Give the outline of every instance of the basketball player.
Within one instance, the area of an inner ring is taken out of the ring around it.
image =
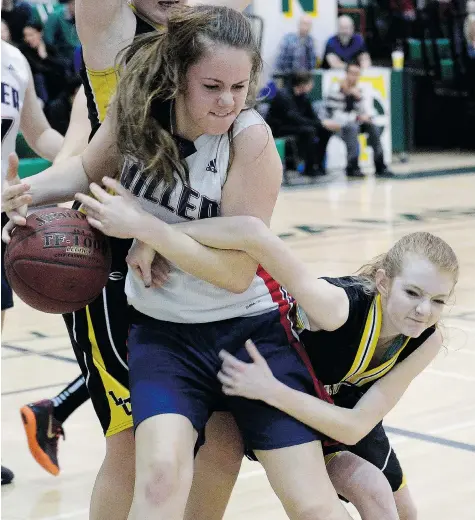
[[[169,280],[162,288],[148,288],[130,271],[127,277],[129,302],[135,307],[128,342],[132,407],[136,429],[136,482],[130,519],[163,518],[182,519],[193,473],[193,447],[211,412],[223,404],[216,377],[219,366],[218,350],[225,346],[235,353],[244,353],[243,340],[258,333],[269,360],[281,379],[296,389],[325,396],[320,385],[315,385],[306,366],[288,341],[299,347],[291,337],[286,315],[289,308],[280,289],[261,271],[256,275],[257,264],[244,253],[216,251],[199,246],[193,257],[181,255],[180,250],[168,249],[162,236],[158,245],[152,228],[163,220],[176,221],[209,217],[221,212],[225,215],[248,213],[269,221],[281,183],[281,162],[267,126],[254,110],[242,110],[255,89],[261,62],[249,22],[234,10],[202,7],[173,13],[169,21],[170,31],[140,38],[124,56],[125,67],[119,83],[115,110],[109,114],[82,156],[53,167],[31,181],[31,202],[58,201],[70,195],[72,189],[85,193],[91,180],[98,181],[105,172],[114,174],[119,154],[124,157],[123,182],[141,204],[127,204],[113,233],[127,239],[144,228],[149,234],[138,237],[174,263]],[[291,518],[339,519],[349,518],[330,482],[325,469],[318,433],[265,404],[247,400],[230,400],[225,403],[239,424],[246,444],[255,451]],[[93,199],[77,197],[86,204],[91,223],[98,217]],[[102,197],[93,183],[92,192]]]
[[[126,356],[127,320],[127,304],[124,292],[126,267],[125,258],[131,241],[113,241],[113,265],[109,282],[102,296],[83,310],[64,317],[76,352],[83,361],[85,351],[91,371],[87,373],[89,381],[88,393],[83,374],[60,392],[56,397],[24,406],[21,410],[31,452],[37,461],[53,475],[58,475],[60,470],[57,458],[58,436],[51,437],[46,434],[49,421],[60,428],[70,414],[89,398],[89,393],[94,391],[93,402],[105,434],[107,446],[106,456],[95,484],[91,508],[92,516],[105,519],[107,515],[117,519],[115,511],[124,509],[131,495],[133,484],[133,469],[123,470],[133,465],[134,455],[131,445],[133,441],[130,429],[132,424],[128,392],[128,373]],[[60,159],[81,153],[82,149],[77,145],[85,140],[85,136],[96,132],[105,116],[107,107],[116,87],[116,58],[119,51],[128,45],[135,36],[152,31],[166,23],[170,9],[186,2],[184,0],[168,1],[137,0],[131,3],[120,0],[105,0],[97,10],[97,2],[90,0],[78,0],[76,6],[76,22],[82,45],[84,62],[81,74],[84,85],[76,97],[70,124]],[[231,459],[223,452],[222,465],[218,466],[219,459],[213,466],[212,473],[218,483],[227,479],[226,467]],[[204,0],[200,3],[228,5],[237,9],[245,9],[250,0]],[[106,366],[101,373],[92,361],[92,351],[97,347]],[[209,428],[228,428],[227,420],[217,415],[213,418],[217,423]],[[129,490],[118,501],[114,491],[118,487]],[[84,118],[86,112],[81,109],[87,105],[89,122]],[[234,474],[236,461],[230,473]],[[216,503],[214,511],[220,511]],[[202,496],[198,490],[196,497]],[[212,448],[208,445],[203,451]]]
[[[3,40],[1,42],[2,66],[1,83],[2,151],[2,189],[8,168],[8,157],[15,149],[17,134],[21,130],[28,144],[38,155],[52,161],[60,150],[63,140],[62,136],[50,127],[36,96],[31,70],[26,60],[19,50]],[[2,296],[1,323],[3,331],[5,311],[13,306],[12,290],[6,278],[3,263],[5,244],[2,242]],[[9,483],[13,478],[13,473],[2,465],[2,484]],[[6,214],[2,211],[2,230],[8,219]],[[18,160],[12,157],[12,161]],[[12,166],[17,167],[17,163]]]
[[[453,291],[458,278],[459,267],[455,253],[443,240],[428,233],[415,233],[402,238],[386,253],[362,268],[357,275],[338,278],[315,278],[305,264],[296,258],[287,246],[256,219],[236,217],[188,225],[181,229],[203,244],[213,247],[245,251],[257,261],[292,293],[299,303],[298,311],[300,335],[318,378],[325,384],[333,386],[335,404],[354,409],[344,411],[286,387],[277,381],[265,361],[252,344],[247,345],[253,364],[242,363],[226,352],[221,353],[224,363],[219,377],[227,394],[263,400],[337,440],[349,445],[349,450],[382,469],[391,486],[401,520],[415,520],[417,513],[396,454],[391,447],[381,421],[399,400],[411,382],[436,356],[442,344],[442,337],[437,325],[443,309]]]

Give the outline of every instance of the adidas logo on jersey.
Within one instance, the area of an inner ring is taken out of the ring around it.
[[[8,66],[8,70],[12,71],[12,72],[16,70],[14,66],[11,64]]]
[[[216,159],[212,159],[208,164],[206,168],[206,171],[209,171],[213,173],[217,173],[216,163]]]

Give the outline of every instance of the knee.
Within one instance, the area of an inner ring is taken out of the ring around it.
[[[136,483],[136,489],[148,503],[155,507],[168,501],[177,495],[185,486],[190,487],[192,479],[192,467],[186,468],[179,464],[178,461],[167,457],[156,457],[149,460],[147,466],[140,469]]]

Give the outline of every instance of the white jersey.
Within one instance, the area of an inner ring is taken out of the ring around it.
[[[2,183],[5,178],[8,166],[8,156],[15,151],[16,138],[19,130],[21,113],[29,80],[28,64],[25,58],[18,49],[3,41],[1,43],[1,93],[2,143],[1,155],[2,159]]]
[[[239,317],[258,315],[276,309],[282,304],[284,292],[265,272],[259,269],[247,291],[241,294],[235,294],[215,286],[172,266],[168,281],[160,288],[145,288],[141,279],[129,268],[125,288],[130,304],[142,313],[157,319],[178,323],[205,323]],[[222,190],[227,174],[229,158],[229,140],[227,135],[202,135],[194,143],[196,152],[186,158],[189,169],[189,185],[184,185],[176,175],[176,185],[168,188],[163,181],[159,183],[138,171],[137,167],[126,167],[122,176],[122,184],[136,196],[145,210],[164,221],[172,224],[187,220],[219,216]],[[246,110],[239,115],[234,124],[234,137],[246,128],[258,124],[265,124],[261,116],[254,110]]]

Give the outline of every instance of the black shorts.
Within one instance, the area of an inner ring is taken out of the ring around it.
[[[402,468],[386,434],[382,421],[362,439],[357,444],[345,447],[345,449],[370,462],[382,471],[389,483],[393,492],[397,491],[405,486],[406,480]],[[359,387],[345,385],[341,387],[338,393],[332,396],[336,405],[348,408],[353,408],[364,393]],[[341,445],[323,447],[325,455],[341,450]]]
[[[127,271],[126,256],[131,244],[131,240],[111,239],[112,267],[108,282],[99,297],[84,309],[70,314],[63,315],[77,360],[81,368],[97,415],[106,437],[133,427],[129,387],[129,374],[127,360],[127,341],[130,318],[129,308],[124,290]]]
[[[13,293],[9,283],[7,279],[5,270],[4,265],[4,258],[6,249],[6,245],[2,240],[1,248],[2,252],[1,267],[1,310],[3,311],[13,307]],[[3,230],[4,227],[9,220],[5,212],[1,212],[1,229]]]

